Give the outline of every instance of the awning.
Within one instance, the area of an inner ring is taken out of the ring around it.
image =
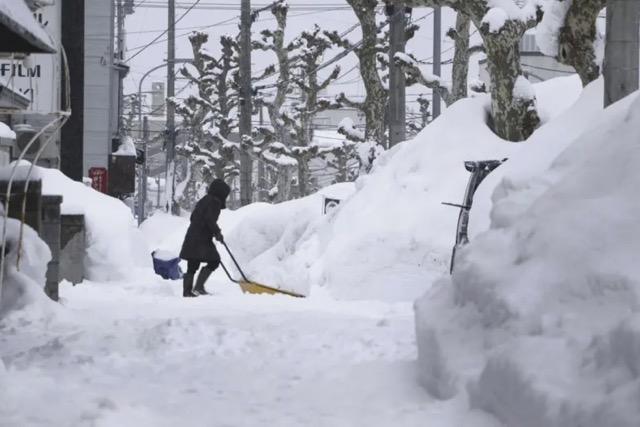
[[[57,50],[52,40],[46,32],[38,23],[35,19],[32,13],[23,0],[0,0],[0,52],[15,53],[55,53]]]
[[[0,109],[8,109],[23,110],[27,108],[31,102],[29,98],[19,93],[14,91],[0,83]]]

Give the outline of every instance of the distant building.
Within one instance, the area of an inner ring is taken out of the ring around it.
[[[152,82],[151,97],[151,110],[150,114],[153,116],[165,116],[165,82]]]
[[[538,47],[536,41],[535,33],[531,31],[525,34],[521,41],[520,45],[521,63],[523,71],[529,80],[533,83],[544,81],[552,78],[574,74],[575,70],[569,66],[561,64],[554,58],[543,54]],[[486,59],[480,60],[480,79],[488,85],[490,84],[490,78],[486,64]]]

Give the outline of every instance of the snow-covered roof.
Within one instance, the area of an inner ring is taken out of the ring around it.
[[[0,35],[0,52],[48,53],[55,53],[57,50],[54,43],[50,37],[34,18],[32,13],[23,0],[0,0]]]

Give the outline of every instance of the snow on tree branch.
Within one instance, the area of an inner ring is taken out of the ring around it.
[[[362,142],[366,141],[365,133],[355,127],[352,119],[346,116],[340,123],[338,128],[338,132],[343,135],[350,140],[356,142]]]
[[[394,58],[396,63],[405,73],[407,77],[407,85],[420,84],[436,91],[441,95],[446,105],[450,105],[453,100],[451,96],[451,87],[446,83],[444,83],[440,77],[423,71],[420,67],[418,63],[414,58],[407,54],[401,52],[396,54]]]

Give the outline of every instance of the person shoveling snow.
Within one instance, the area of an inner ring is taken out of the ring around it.
[[[226,200],[230,193],[230,188],[222,179],[216,179],[210,184],[207,195],[198,201],[190,217],[190,224],[185,236],[180,254],[180,258],[188,262],[187,271],[183,278],[183,297],[194,297],[200,295],[207,295],[204,285],[211,274],[220,264],[220,257],[213,242],[213,238],[223,243],[223,236],[217,223],[221,210],[226,208]],[[194,288],[194,277],[199,268],[201,263],[206,263],[199,274]]]

